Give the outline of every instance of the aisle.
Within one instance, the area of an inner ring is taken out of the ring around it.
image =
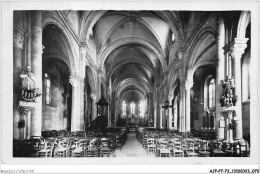
[[[146,150],[142,147],[141,143],[137,140],[135,132],[129,132],[127,136],[127,140],[125,144],[122,149],[122,150],[117,149],[113,155],[113,157],[155,157],[155,155],[153,154],[147,154]]]

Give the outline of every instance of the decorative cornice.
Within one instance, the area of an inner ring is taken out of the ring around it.
[[[186,79],[185,84],[185,88],[186,90],[190,90],[193,85],[194,84],[190,81],[187,81]]]
[[[80,78],[77,76],[70,76],[69,78],[69,82],[70,82],[72,86],[77,87],[81,86],[80,85]]]
[[[16,30],[15,32],[14,30],[13,41],[13,46],[18,48],[23,49],[24,38],[24,34],[20,31]]]
[[[246,49],[247,45],[248,38],[242,38],[244,39],[236,38],[235,39],[235,40],[233,44],[232,44],[230,48],[231,56],[232,58],[236,59],[240,59],[242,55],[243,54],[245,49]]]

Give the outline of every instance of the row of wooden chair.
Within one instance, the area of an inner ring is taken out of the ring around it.
[[[204,140],[196,140],[196,141],[192,139],[183,139],[181,140],[177,138],[168,139],[166,138],[147,138],[145,136],[142,142],[143,147],[147,150],[147,153],[154,153],[158,157],[164,157],[164,156],[168,157],[173,156],[173,157],[177,157],[181,156],[182,157],[186,156],[190,157],[205,156],[209,156],[210,154],[208,147],[208,142]]]

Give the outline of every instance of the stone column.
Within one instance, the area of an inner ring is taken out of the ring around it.
[[[97,117],[97,113],[96,106],[97,108],[96,103],[97,98],[95,93],[91,93],[90,96],[92,99],[92,120],[91,121],[95,119]]]
[[[80,131],[80,120],[81,122],[80,113],[80,98],[79,94],[80,90],[80,78],[77,76],[70,76],[70,79],[69,79],[72,86],[72,101],[71,118],[71,131]]]
[[[159,105],[158,112],[159,110],[158,114],[159,112],[158,117],[158,125],[159,127],[157,128],[162,129],[164,125],[163,122],[163,109],[162,108],[163,104],[161,103],[159,103]]]
[[[180,105],[179,112],[180,116],[179,120],[180,118],[179,124],[180,122],[180,132],[185,132],[185,59],[184,54],[183,52],[179,52],[178,54],[179,60],[179,65],[180,69],[179,70],[180,86]]]
[[[177,114],[176,117],[177,115],[176,121],[177,119],[177,131],[180,132],[181,132],[181,126],[180,111],[180,94],[176,97],[178,97],[177,102]]]
[[[172,120],[174,117],[173,116],[173,112],[171,111],[173,111],[172,107],[173,109],[173,104],[172,99],[173,101],[173,97],[174,96],[170,95],[169,94],[168,99],[170,107],[168,109],[168,129],[171,130],[172,128]]]
[[[178,124],[176,123],[178,123],[177,119],[178,115],[178,96],[175,96],[173,106],[174,111],[173,109],[174,124],[174,130],[178,130],[177,127],[178,129]]]
[[[112,95],[111,91],[109,87],[109,85],[107,85],[107,100],[109,104],[108,111],[108,127],[111,127],[111,121],[112,123],[111,118],[111,96],[112,98],[111,94]]]
[[[185,81],[185,132],[190,132],[190,90],[193,84],[191,81]]]
[[[148,101],[149,99],[148,104],[149,102],[148,109],[148,123],[151,124],[149,122],[151,118],[154,123],[154,108],[153,97],[153,93],[148,93]],[[153,126],[152,124],[151,126]]]
[[[224,128],[221,128],[220,125],[220,121],[221,117],[224,117],[222,112],[220,110],[221,105],[220,100],[221,96],[223,96],[223,89],[222,85],[225,77],[224,72],[225,74],[225,56],[223,48],[224,48],[225,44],[225,30],[224,21],[221,17],[218,21],[218,29],[217,46],[218,52],[217,50],[218,56],[218,62],[216,70],[215,97],[215,108],[216,114],[215,118],[216,138],[219,139],[224,139]]]
[[[241,89],[241,57],[244,52],[244,51],[247,46],[247,44],[248,38],[235,38],[234,44],[231,47],[231,55],[234,61],[234,71],[233,73],[235,77],[235,95],[237,96],[236,109],[236,113],[234,117],[235,123],[235,134],[234,139],[237,140],[243,139],[242,124],[242,108]]]
[[[115,113],[116,109],[116,93],[117,92],[113,91],[111,97],[111,120],[112,126],[115,126],[116,122],[116,114],[115,116],[116,112]]]
[[[98,70],[97,75],[97,92],[96,90],[97,93],[96,94],[97,100],[98,102],[101,97],[101,87],[102,79],[101,81],[102,75],[102,71],[100,70]]]
[[[31,50],[32,48],[31,57],[31,62],[32,72],[34,73],[35,77],[35,82],[37,89],[38,87],[41,92],[42,90],[42,12],[40,11],[32,11],[31,14],[32,21],[31,36]],[[42,118],[42,95],[36,98],[37,105],[37,108],[32,110],[31,119],[31,136],[41,136]]]
[[[121,107],[120,101],[118,95],[116,95],[115,101],[116,99],[115,113],[115,126],[117,126],[119,122],[118,113],[119,115],[120,109],[120,105]]]
[[[84,95],[85,97],[84,93],[85,79],[85,61],[86,51],[86,47],[82,47],[84,46],[80,47],[80,71],[81,69],[80,76],[80,104],[79,102],[80,108],[80,130],[83,131],[85,130],[84,109]]]
[[[19,86],[21,86],[21,81],[19,76],[20,72],[21,74],[22,68],[23,50],[24,36],[23,32],[19,31],[20,30],[16,30],[14,31],[13,40],[13,139],[19,139],[19,132],[18,123],[20,120],[19,103],[19,96],[17,93],[16,88]],[[22,127],[20,130],[23,129]]]

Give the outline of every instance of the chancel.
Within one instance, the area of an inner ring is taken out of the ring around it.
[[[153,158],[202,157],[249,157],[251,144],[250,137],[250,81],[251,37],[251,11],[128,11],[102,10],[96,11],[58,10],[24,11],[13,12],[13,157],[83,158],[94,157],[149,157]]]

